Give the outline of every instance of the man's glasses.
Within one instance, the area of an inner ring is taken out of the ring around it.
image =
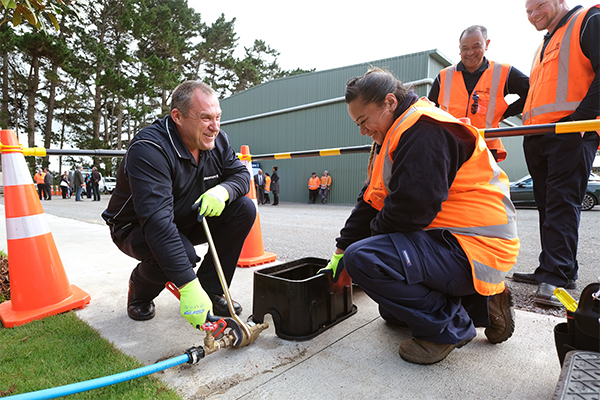
[[[478,110],[479,107],[478,106],[479,96],[475,91],[472,97],[473,101],[473,102],[471,105],[471,112],[472,114],[476,114]]]

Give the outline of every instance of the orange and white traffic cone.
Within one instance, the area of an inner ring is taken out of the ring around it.
[[[23,324],[77,308],[82,308],[90,302],[90,295],[74,285],[70,285],[39,199],[24,158],[22,146],[18,142],[13,130],[0,130],[4,190],[11,300],[0,304],[0,319],[7,328]]]
[[[276,260],[277,256],[275,253],[265,252],[262,237],[258,207],[252,168],[251,164],[249,146],[243,145],[241,148],[241,161],[247,168],[251,177],[251,181],[250,190],[246,196],[252,200],[256,208],[256,218],[254,224],[249,233],[244,243],[237,265],[239,267],[250,267],[272,262]]]

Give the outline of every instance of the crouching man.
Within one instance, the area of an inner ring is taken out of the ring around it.
[[[196,273],[193,269],[200,260],[193,246],[208,242],[201,223],[203,216],[209,225],[228,285],[231,283],[244,241],[254,222],[256,211],[252,201],[244,195],[249,191],[250,175],[246,167],[240,162],[230,144],[227,136],[220,128],[221,110],[216,92],[204,83],[196,81],[186,81],[173,91],[170,114],[141,130],[133,139],[119,168],[116,186],[108,206],[102,215],[110,228],[113,241],[124,253],[140,261],[131,273],[127,309],[128,316],[135,320],[149,320],[155,316],[154,300],[165,287],[165,283],[171,281],[180,289],[181,315],[196,328],[205,322],[208,311],[217,316],[230,316],[229,311],[210,252],[205,256]],[[240,315],[242,307],[234,301],[235,312]]]

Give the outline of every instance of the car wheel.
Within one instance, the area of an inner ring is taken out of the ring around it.
[[[582,211],[588,211],[592,209],[596,204],[596,200],[594,196],[590,193],[586,193],[583,200],[582,205]]]

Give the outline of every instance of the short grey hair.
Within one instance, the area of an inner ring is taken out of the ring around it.
[[[215,95],[216,93],[212,87],[203,82],[194,80],[189,80],[178,85],[173,92],[171,102],[171,110],[178,109],[182,113],[184,117],[188,117],[188,114],[191,107],[191,100],[194,92],[197,88],[208,95]]]
[[[461,34],[459,38],[459,43],[465,35],[470,34],[477,31],[481,33],[485,41],[486,40],[488,39],[487,32],[487,28],[481,25],[474,25],[465,29]]]

